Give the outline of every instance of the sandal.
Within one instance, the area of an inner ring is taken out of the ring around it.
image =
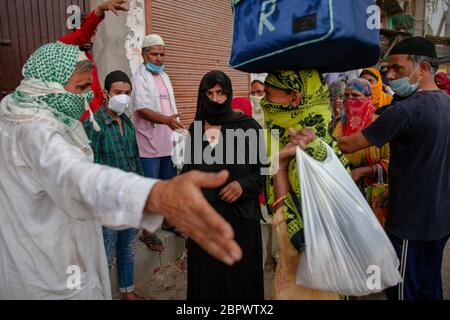
[[[156,234],[147,235],[141,234],[141,237],[140,235],[139,240],[146,244],[146,245],[149,249],[154,251],[161,252],[165,250],[165,248],[161,240]]]
[[[179,230],[175,228],[177,227],[171,226],[162,226],[162,230],[163,230],[174,233],[176,235],[183,238],[186,238],[186,235],[185,235],[179,231]]]

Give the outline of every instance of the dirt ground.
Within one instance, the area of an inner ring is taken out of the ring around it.
[[[145,283],[136,284],[136,289],[138,293],[147,297],[152,297],[161,300],[186,300],[186,285],[187,281],[186,262],[186,257],[185,253],[174,263],[169,265],[165,268],[154,273],[152,277],[148,279]],[[450,240],[447,244],[444,254],[442,276],[443,276],[444,298],[446,300],[450,300]],[[271,296],[272,280],[274,273],[274,265],[266,265],[264,274],[265,286],[265,298],[269,301]],[[382,300],[386,299],[384,293],[365,297],[362,300]]]
[[[141,295],[159,300],[186,300],[187,284],[186,253],[185,253],[174,263],[170,264],[162,270],[157,270],[150,279],[144,283],[136,283],[136,292]],[[267,265],[266,266],[264,274],[265,290],[265,299],[270,300],[273,276],[275,267],[273,264]]]

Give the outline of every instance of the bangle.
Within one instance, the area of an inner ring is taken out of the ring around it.
[[[287,193],[281,197],[273,203],[272,207],[274,210],[276,206],[277,207],[285,198],[287,194]]]

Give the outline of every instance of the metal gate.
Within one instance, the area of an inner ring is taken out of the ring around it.
[[[151,16],[147,18],[147,23],[151,26],[146,30],[157,33],[164,38],[166,46],[166,70],[172,81],[182,122],[187,125],[191,123],[195,114],[198,88],[201,78],[206,72],[216,69],[222,70],[229,75],[232,81],[235,96],[248,96],[250,75],[230,68],[228,63],[231,51],[232,37],[232,10],[229,0],[147,0],[146,5],[151,5]]]
[[[72,5],[78,5],[83,13],[89,9],[89,0],[0,0],[0,99],[15,89],[21,81],[22,77],[21,71],[24,64],[28,58],[39,46],[56,40],[60,37],[68,33],[67,26],[67,18],[68,20],[67,8]]]

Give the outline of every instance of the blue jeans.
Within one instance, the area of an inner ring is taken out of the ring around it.
[[[119,288],[122,293],[134,292],[134,243],[138,233],[138,229],[128,229],[119,231],[110,229],[102,226],[105,247],[109,268],[111,269],[113,262],[114,253],[116,253],[117,259],[117,266],[118,282]]]
[[[171,179],[177,175],[177,171],[172,161],[171,156],[166,157],[152,158],[141,158],[143,168],[145,177],[150,178],[165,180]]]

